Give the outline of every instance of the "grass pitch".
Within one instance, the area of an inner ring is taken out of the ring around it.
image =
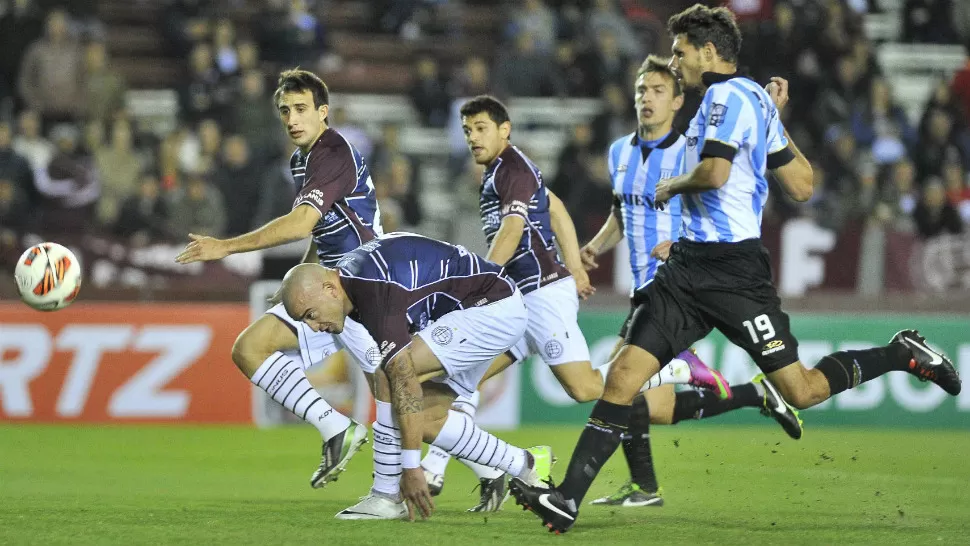
[[[667,505],[661,508],[583,508],[578,524],[566,536],[550,536],[532,514],[521,512],[511,500],[501,512],[484,517],[463,512],[476,503],[472,473],[453,461],[433,519],[423,522],[340,522],[332,516],[368,491],[371,467],[369,444],[352,462],[347,473],[325,490],[311,490],[307,479],[319,461],[319,435],[308,427],[276,429],[185,427],[0,426],[0,544],[198,544],[453,545],[690,543],[771,544],[966,544],[970,539],[970,435],[965,431],[875,431],[847,428],[808,428],[802,441],[791,441],[768,419],[763,427],[725,427],[692,424],[653,428],[655,458]],[[551,444],[561,460],[553,474],[560,480],[581,426],[565,428],[530,428],[499,435],[521,445]],[[621,453],[616,454],[594,485],[588,498],[611,492],[626,479]]]

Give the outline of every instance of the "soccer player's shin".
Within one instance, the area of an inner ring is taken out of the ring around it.
[[[908,369],[912,354],[908,348],[901,343],[895,342],[883,347],[864,350],[843,351],[837,352],[822,358],[816,367],[825,377],[829,384],[830,395],[834,396],[844,391],[855,387],[862,383],[891,371],[902,371]]]
[[[649,429],[650,417],[648,404],[644,395],[640,394],[633,401],[630,417],[628,433],[623,435],[622,442],[623,450],[628,462],[633,483],[646,492],[655,492],[659,490],[652,458]]]
[[[447,466],[451,459],[451,455],[441,448],[431,445],[426,455],[421,462],[422,468],[434,475],[441,476],[445,473]],[[469,396],[462,395],[457,397],[455,401],[452,405],[453,409],[467,414],[473,418],[475,417],[480,399],[480,394],[477,390],[473,395]],[[474,470],[470,465],[466,465]]]
[[[574,501],[577,507],[582,500],[599,471],[620,444],[622,436],[627,430],[631,412],[631,407],[600,400],[595,405],[573,453],[563,481],[557,489],[561,492],[563,497]]]
[[[680,392],[676,394],[672,420],[672,425],[684,420],[709,418],[744,407],[762,407],[764,395],[753,382],[732,387],[733,397],[724,401],[720,399],[712,392],[700,390]]]
[[[280,352],[275,352],[256,370],[251,379],[252,383],[264,390],[277,402],[294,414],[317,428],[326,441],[348,428],[351,423],[349,418],[338,412],[325,401],[310,384],[299,361]]]
[[[447,451],[453,456],[468,460],[489,467],[497,468],[515,477],[521,477],[529,472],[528,456],[525,450],[511,445],[476,426],[472,418],[464,413],[450,410],[446,421],[433,444]]]
[[[401,450],[400,429],[395,425],[391,403],[376,400],[376,407],[377,419],[373,426],[374,476],[372,488],[374,492],[382,494],[396,500],[400,500]]]

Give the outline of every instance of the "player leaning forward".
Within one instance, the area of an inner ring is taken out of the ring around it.
[[[502,471],[533,487],[542,486],[539,477],[549,471],[544,467],[537,473],[537,461],[550,461],[548,448],[535,448],[542,456],[506,443],[476,426],[471,415],[450,409],[458,395],[471,396],[495,358],[511,348],[525,333],[529,318],[522,294],[503,268],[459,247],[414,234],[396,233],[380,237],[347,254],[333,269],[314,264],[302,264],[292,269],[284,279],[280,294],[287,313],[316,331],[340,333],[350,319],[362,324],[379,344],[381,366],[375,371],[378,419],[391,412],[392,425],[374,433],[386,444],[387,453],[375,452],[375,464],[381,454],[382,466],[374,466],[388,475],[400,474],[400,494],[408,505],[412,520],[417,512],[426,518],[433,512],[433,502],[419,461],[422,439],[458,457]],[[372,493],[361,502],[381,498]],[[385,497],[394,497],[394,492],[383,492]],[[389,458],[399,449],[400,456]]]
[[[281,73],[274,100],[282,123],[291,141],[297,148],[290,160],[291,173],[299,190],[291,212],[252,232],[224,240],[190,234],[191,241],[176,260],[181,263],[216,260],[231,254],[268,248],[311,237],[312,241],[304,259],[332,266],[348,252],[381,234],[380,216],[369,171],[360,153],[338,132],[328,127],[329,93],[323,81],[312,73],[302,70],[289,70]],[[312,333],[302,322],[291,320],[280,303],[242,332],[232,349],[232,360],[250,380],[288,410],[317,428],[324,439],[322,461],[311,477],[312,487],[321,487],[338,475],[366,440],[366,427],[339,413],[320,397],[308,381],[304,371],[320,357],[345,347],[370,377],[377,365],[372,356],[378,354],[376,344],[363,326],[349,319],[339,333]]]
[[[774,172],[783,190],[796,200],[806,200],[813,194],[811,166],[786,134],[770,95],[756,83],[736,73],[742,36],[730,11],[696,5],[670,18],[675,68],[685,86],[706,87],[705,98],[687,130],[686,174],[657,184],[655,200],[661,203],[676,195],[682,195],[682,238],[672,246],[668,259],[646,291],[631,321],[626,339],[612,363],[602,398],[596,403],[574,451],[563,482],[553,489],[539,488],[513,479],[509,486],[518,503],[531,509],[551,531],[566,531],[575,523],[580,505],[597,473],[619,444],[631,421],[631,403],[643,381],[658,371],[660,364],[717,328],[735,345],[743,348],[792,406],[806,408],[890,371],[904,371],[933,382],[952,395],[960,394],[961,382],[950,360],[932,349],[913,329],[897,332],[886,346],[865,350],[836,352],[821,359],[814,368],[807,368],[799,361],[796,342],[772,282],[767,254],[760,241],[761,213],[767,197],[767,170]],[[785,81],[771,92],[786,94]]]

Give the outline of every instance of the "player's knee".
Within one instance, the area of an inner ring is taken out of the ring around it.
[[[273,352],[268,350],[262,342],[248,330],[241,333],[234,342],[231,352],[232,359],[234,363],[247,377],[251,377],[259,367]]]
[[[575,401],[580,403],[587,402],[599,399],[603,393],[603,385],[601,377],[597,377],[588,381],[568,383],[564,384],[563,387],[567,394]]]

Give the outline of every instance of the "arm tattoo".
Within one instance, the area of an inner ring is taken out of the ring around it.
[[[410,414],[423,412],[423,398],[421,388],[413,364],[412,357],[409,350],[405,350],[386,365],[386,371],[390,381],[392,402],[400,414]]]

